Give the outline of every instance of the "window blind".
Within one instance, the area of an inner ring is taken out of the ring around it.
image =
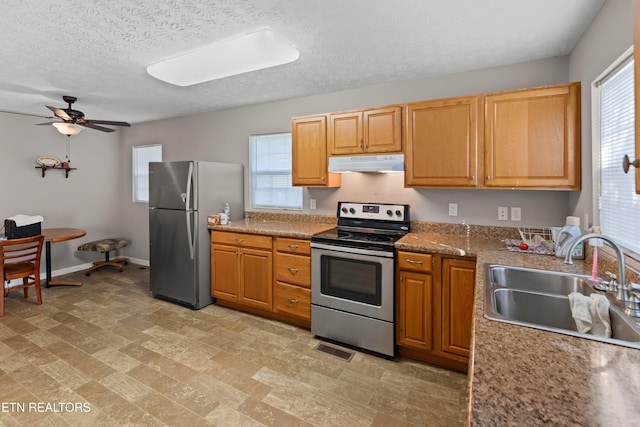
[[[133,172],[133,202],[149,202],[149,162],[153,162],[162,161],[162,145],[151,145],[149,146],[135,146],[132,148]]]
[[[628,61],[617,68],[601,82],[600,93],[600,195],[599,199],[600,223],[603,234],[610,236],[618,243],[636,254],[640,254],[640,222],[637,217],[640,212],[640,196],[635,194],[635,183],[633,171],[626,175],[622,169],[622,158],[627,153],[631,159],[636,158],[635,152],[634,105],[634,61]]]
[[[292,146],[291,133],[278,133],[280,134],[255,135],[250,137],[251,159],[251,202],[253,208],[296,209],[302,209],[302,188],[292,187],[292,176],[291,172],[292,164],[291,152]]]

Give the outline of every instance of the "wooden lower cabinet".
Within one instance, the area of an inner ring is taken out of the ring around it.
[[[212,230],[211,235],[211,295],[217,298],[217,304],[309,328],[310,324],[310,239],[293,239],[224,231]]]
[[[239,233],[212,231],[211,236],[211,281],[211,292],[213,297],[267,310],[272,310],[273,302],[273,261],[271,237]]]
[[[441,350],[445,353],[462,356],[469,358],[472,325],[475,282],[475,262],[466,260],[444,258],[442,262],[442,335]]]
[[[399,281],[397,290],[399,307],[396,318],[397,344],[403,346],[429,351],[433,349],[433,335],[432,326],[434,322],[434,297],[433,276],[429,274],[402,270],[399,274]]]
[[[310,289],[311,279],[310,240],[276,237],[275,280],[275,311],[302,319],[310,323],[311,313],[311,293]]]
[[[448,257],[440,255],[398,251],[396,298],[396,341],[401,355],[421,360],[465,372],[467,369],[470,347],[475,279],[475,260]]]

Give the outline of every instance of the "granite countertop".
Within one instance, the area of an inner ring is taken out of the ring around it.
[[[482,237],[423,232],[411,232],[395,243],[395,249],[419,252],[425,252],[461,256],[476,257],[479,253],[489,250],[496,250],[502,248],[506,248],[503,242],[499,240]]]
[[[208,226],[209,230],[227,231],[268,235],[284,237],[301,238],[309,239],[312,235],[334,228],[335,224],[298,221],[285,221],[275,220],[252,219],[248,220],[243,220],[233,221],[229,224],[225,225]]]
[[[640,350],[489,320],[484,317],[484,263],[493,263],[587,274],[589,269],[582,260],[571,266],[565,265],[561,260],[551,256],[514,253],[502,250],[479,252],[477,264],[474,325],[469,376],[470,391],[469,410],[469,424],[475,426],[520,425],[543,425],[623,426],[640,425],[640,406],[636,400],[640,390]]]

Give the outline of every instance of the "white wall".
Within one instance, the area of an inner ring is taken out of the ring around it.
[[[290,131],[291,117],[295,116],[369,107],[477,93],[561,83],[569,81],[569,57],[558,57],[513,65],[372,87],[197,115],[193,116],[136,125],[124,131],[123,165],[131,163],[131,146],[159,143],[163,144],[163,161],[192,159],[243,163],[248,170],[248,141],[251,134]],[[454,190],[404,189],[402,174],[371,175],[367,174],[348,174],[343,176],[342,188],[336,189],[307,189],[304,193],[305,200],[303,212],[334,215],[337,200],[350,200],[407,203],[411,205],[411,219],[416,220],[446,222],[463,222],[487,225],[562,225],[569,212],[568,192],[544,191]],[[131,256],[148,260],[148,238],[147,205],[131,203],[130,168],[123,171],[122,197],[126,199],[123,208],[123,229],[133,242],[128,249]],[[497,206],[518,206],[522,208],[522,222],[497,221]],[[458,202],[459,217],[448,217],[448,202]],[[308,210],[310,197],[317,200],[317,211]],[[246,205],[249,206],[248,173],[245,178]]]

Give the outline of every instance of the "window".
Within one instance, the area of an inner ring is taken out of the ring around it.
[[[154,161],[162,161],[162,145],[149,145],[147,146],[134,146],[132,152],[133,174],[132,173],[133,181],[133,202],[149,203],[149,172],[148,163]]]
[[[292,176],[291,171],[292,165],[291,150],[292,146],[291,133],[277,133],[279,134],[255,135],[250,137],[251,201],[252,208],[293,209],[302,209],[303,198],[301,188],[292,187]]]
[[[611,237],[619,244],[632,253],[636,259],[640,253],[640,224],[637,220],[637,215],[640,210],[640,196],[635,194],[634,173],[625,174],[622,169],[622,158],[626,154],[635,159],[634,98],[634,65],[632,51],[624,54],[594,85],[594,147],[599,142],[599,166],[600,176],[598,202],[600,225],[603,234]]]

